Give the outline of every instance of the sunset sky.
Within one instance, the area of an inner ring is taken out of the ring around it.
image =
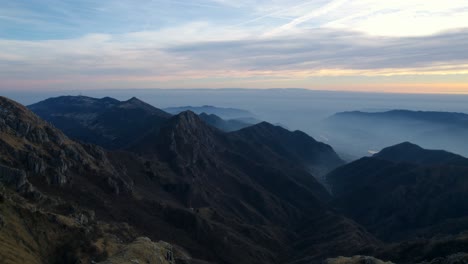
[[[43,90],[141,88],[304,88],[322,90],[434,93],[468,93],[468,0],[395,0],[391,1],[369,0],[322,0],[310,1],[288,0],[257,1],[237,0],[54,0],[16,0],[0,2],[0,90]]]

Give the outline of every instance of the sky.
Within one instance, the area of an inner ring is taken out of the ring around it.
[[[468,93],[468,0],[394,0],[390,1],[372,0],[316,0],[312,1],[286,0],[103,0],[0,0],[0,90],[50,90],[156,88],[301,88],[323,90],[418,93]]]

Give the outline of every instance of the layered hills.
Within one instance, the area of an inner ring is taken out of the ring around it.
[[[193,112],[199,115],[200,114],[204,113],[208,115],[215,115],[223,119],[229,120],[230,119],[251,120],[255,120],[255,115],[247,110],[235,108],[226,108],[207,105],[202,106],[188,106],[174,107],[164,108],[163,110],[169,113],[174,114],[178,114],[182,112],[189,111]]]
[[[307,136],[262,123],[234,133],[225,133],[207,124],[192,112],[184,112],[151,126],[128,146],[118,151],[110,151],[94,145],[74,141],[24,107],[2,97],[3,124],[2,141],[4,149],[13,150],[2,154],[2,183],[8,185],[7,191],[13,198],[8,206],[22,208],[31,214],[29,207],[39,208],[46,215],[55,215],[61,221],[49,221],[38,233],[53,230],[64,220],[72,226],[79,222],[77,232],[93,228],[103,230],[101,236],[87,235],[75,244],[58,234],[72,234],[65,229],[57,234],[57,241],[68,241],[52,245],[48,254],[37,252],[37,263],[50,263],[51,259],[70,260],[110,259],[106,263],[119,260],[120,252],[133,248],[131,242],[142,236],[148,236],[152,241],[165,240],[180,249],[178,261],[197,262],[199,258],[209,262],[224,263],[280,263],[303,258],[315,260],[341,253],[351,254],[364,248],[373,249],[378,241],[352,221],[334,213],[326,205],[330,198],[328,192],[316,181],[309,168],[315,166],[321,166],[319,157],[329,155],[334,158],[337,166],[342,163],[330,147],[326,147]],[[289,140],[305,140],[310,156],[303,160],[289,158],[300,153],[297,145],[283,145],[280,138],[265,134],[265,142],[258,141],[266,125],[273,131],[273,135],[291,133]],[[313,229],[305,231],[302,226],[311,224],[324,226],[330,223],[339,228],[335,236],[327,236],[326,243],[320,242],[320,250],[316,250],[320,231]],[[112,124],[104,123],[97,128],[114,127],[118,128],[128,123],[115,118]],[[107,98],[99,101],[111,109],[122,104]],[[21,192],[17,180],[30,182],[26,192]],[[6,231],[10,230],[17,221],[6,217]],[[30,167],[26,153],[39,156]],[[35,233],[26,236],[37,244],[41,243]],[[73,118],[83,129],[90,124]],[[103,107],[96,107],[96,100],[90,100],[100,114]],[[345,243],[348,236],[355,236],[353,243]],[[21,203],[23,194],[33,200]],[[43,199],[56,201],[51,205],[42,203]],[[118,233],[114,240],[108,230],[113,230]],[[102,241],[110,241],[112,248],[102,245]],[[70,255],[60,256],[65,246]],[[36,195],[28,196],[31,190],[36,190]],[[99,144],[106,148],[109,140]],[[64,116],[60,114],[49,113],[50,116]],[[23,224],[20,228],[32,228]],[[16,239],[6,235],[7,240]],[[9,242],[13,248],[16,242]]]
[[[244,121],[240,119],[231,119],[225,120],[216,115],[212,114],[207,114],[203,112],[203,113],[199,114],[199,117],[204,121],[210,125],[215,127],[223,131],[228,132],[236,131],[249,126],[258,122],[251,123]]]
[[[0,98],[0,260],[9,263],[263,263],[448,263],[465,260],[468,243],[467,196],[468,163],[466,158],[446,151],[427,150],[408,142],[386,148],[374,155],[346,164],[329,145],[319,142],[301,131],[292,131],[264,122],[234,129],[223,128],[227,121],[218,117],[186,111],[170,115],[135,98],[123,102],[111,98],[67,97],[52,98],[27,108],[4,97]]]
[[[397,144],[401,142],[409,141],[427,148],[436,149],[442,149],[466,156],[468,155],[468,149],[465,145],[459,143],[465,141],[466,134],[468,133],[468,115],[463,113],[426,111],[393,110],[384,112],[367,112],[355,111],[338,113],[325,120],[323,133],[327,136],[334,145],[340,148],[340,151],[344,151],[357,156],[361,156],[366,155],[368,151],[378,151],[388,146]]]

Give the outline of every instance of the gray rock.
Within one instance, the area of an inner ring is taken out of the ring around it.
[[[16,188],[16,190],[19,190],[23,188],[28,182],[26,174],[24,171],[7,167],[2,165],[0,165],[0,182],[1,182],[7,186],[11,186]]]
[[[81,225],[86,225],[90,223],[95,222],[95,212],[91,210],[85,210],[87,211],[83,211],[75,213],[73,216],[77,222]]]
[[[51,185],[62,186],[66,185],[69,181],[68,177],[67,177],[62,174],[54,174],[50,179],[50,183]]]

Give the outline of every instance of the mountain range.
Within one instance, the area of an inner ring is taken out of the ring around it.
[[[4,263],[300,263],[380,263],[380,259],[397,263],[456,263],[451,261],[463,261],[468,243],[467,208],[468,164],[466,158],[446,151],[427,150],[410,143],[403,143],[384,149],[375,155],[346,164],[329,145],[317,141],[301,131],[293,131],[265,122],[228,130],[220,125],[228,121],[216,116],[188,111],[172,115],[134,98],[124,102],[109,98],[98,99],[80,96],[52,98],[27,107],[0,96],[0,259]]]
[[[202,106],[188,106],[174,107],[164,108],[163,110],[171,114],[178,114],[182,112],[189,111],[199,114],[204,113],[210,115],[212,114],[224,119],[234,119],[255,120],[255,115],[247,110],[235,108],[228,108],[218,107],[207,105]]]
[[[63,97],[51,98],[29,106],[28,108],[44,119],[60,129],[71,138],[78,139],[82,141],[91,143],[111,149],[118,149],[126,147],[135,142],[144,135],[145,131],[158,126],[172,115],[153,107],[135,98],[130,99],[122,102],[109,97],[98,99],[82,96],[61,96]]]

